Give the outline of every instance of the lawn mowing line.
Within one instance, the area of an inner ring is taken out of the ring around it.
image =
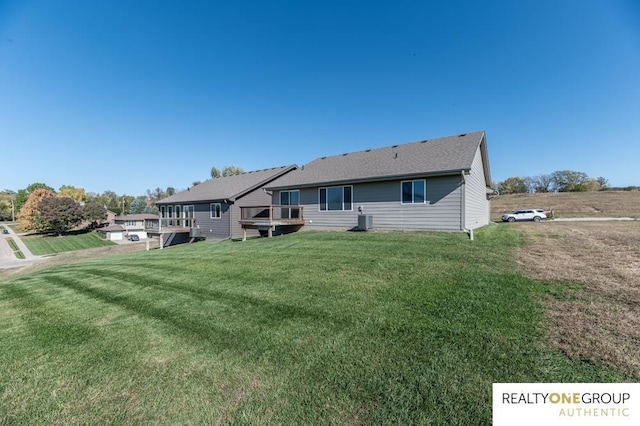
[[[292,304],[272,303],[265,299],[251,296],[199,287],[185,287],[178,284],[172,284],[162,279],[155,279],[150,277],[115,271],[109,272],[98,269],[83,269],[83,273],[102,278],[112,278],[139,287],[145,288],[150,287],[170,293],[176,293],[191,297],[199,302],[203,300],[217,302],[236,309],[245,310],[247,306],[253,307],[261,312],[260,318],[264,321],[266,319],[272,322],[281,322],[293,319],[301,319],[312,323],[327,322],[345,327],[351,326],[351,322],[345,318],[338,318],[327,312],[317,313]],[[132,277],[137,279],[131,281]],[[144,280],[145,284],[141,284]]]
[[[2,288],[3,292],[10,294],[11,298],[5,299],[15,308],[25,313],[21,316],[33,336],[37,338],[40,342],[48,344],[53,343],[64,343],[72,345],[84,342],[97,336],[99,332],[97,328],[88,326],[79,318],[73,316],[68,313],[64,315],[55,315],[46,305],[48,301],[32,292],[29,292],[24,286],[14,285],[7,285]],[[58,312],[57,308],[54,312]]]
[[[71,289],[107,304],[116,306],[133,314],[162,323],[178,337],[193,336],[187,340],[192,344],[203,345],[203,341],[209,343],[206,347],[208,350],[215,349],[219,352],[229,350],[243,357],[253,354],[254,357],[260,357],[269,349],[260,347],[261,340],[257,332],[252,333],[246,329],[225,329],[210,321],[201,321],[197,318],[193,318],[192,313],[153,306],[144,300],[135,300],[129,296],[116,296],[98,288],[85,286],[74,280],[58,276],[49,276],[48,280],[52,285]]]

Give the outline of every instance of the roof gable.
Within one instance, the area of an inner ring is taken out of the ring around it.
[[[278,179],[268,186],[269,189],[303,186],[311,186],[346,182],[379,180],[417,175],[444,174],[470,170],[477,150],[482,143],[483,153],[485,134],[483,130],[476,132],[386,147],[331,156],[321,157]],[[488,173],[487,167],[484,174]]]
[[[193,202],[201,202],[223,200],[228,200],[233,201],[254,190],[295,169],[298,166],[292,165],[275,168],[246,172],[241,174],[210,179],[191,188],[158,201],[156,204],[167,204]]]

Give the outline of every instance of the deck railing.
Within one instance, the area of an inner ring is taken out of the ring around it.
[[[195,222],[196,224],[196,219],[192,217],[188,217],[186,218],[160,218],[159,225],[160,230],[168,228],[192,228],[196,227]]]
[[[260,222],[267,221],[270,223],[274,222],[287,223],[304,223],[303,212],[303,206],[283,205],[273,205],[271,206],[253,206],[241,207],[241,222]]]

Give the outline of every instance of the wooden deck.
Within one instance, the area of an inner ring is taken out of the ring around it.
[[[300,206],[271,205],[273,206],[255,206],[241,207],[241,218],[239,221],[242,227],[243,233],[243,240],[246,240],[246,229],[256,229],[266,232],[268,237],[271,237],[275,228],[281,226],[304,226],[303,207]]]
[[[147,229],[146,231],[148,235],[160,238],[160,248],[162,248],[173,244],[174,240],[178,240],[178,243],[196,239],[201,237],[200,229],[195,226],[196,218],[161,218],[158,228]]]

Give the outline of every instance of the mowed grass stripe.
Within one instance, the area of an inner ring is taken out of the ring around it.
[[[46,235],[33,235],[20,237],[29,249],[34,255],[45,255],[71,251],[110,246],[114,245],[114,242],[102,239],[97,235],[95,231],[90,232],[79,232],[66,234],[62,236]]]
[[[29,307],[30,311],[24,315],[29,323],[30,346],[22,336],[18,348],[28,346],[26,356],[13,351],[13,361],[3,358],[3,366],[14,366],[0,381],[4,396],[12,398],[1,405],[0,412],[9,410],[21,400],[35,398],[39,403],[28,410],[26,424],[54,424],[65,411],[72,412],[71,423],[103,423],[106,418],[120,424],[137,424],[151,420],[162,423],[170,417],[173,408],[164,411],[161,405],[168,403],[175,404],[176,398],[182,402],[181,411],[194,401],[185,401],[182,392],[197,401],[199,393],[202,400],[194,405],[202,407],[212,404],[216,408],[223,401],[229,404],[228,397],[215,391],[220,385],[218,378],[227,386],[236,386],[244,380],[245,371],[237,380],[238,373],[226,365],[215,370],[217,375],[198,377],[198,370],[207,366],[196,366],[195,377],[182,377],[192,368],[188,364],[165,377],[163,366],[173,358],[184,354],[184,339],[175,339],[180,333],[174,333],[167,339],[166,329],[158,335],[162,323],[137,314],[126,315],[124,328],[121,323],[111,323],[103,327],[83,327],[84,330],[105,330],[93,339],[86,339],[88,333],[73,333],[81,326],[105,313],[94,315],[99,307],[107,307],[122,311],[122,306],[105,303],[90,292],[78,292],[78,282],[66,276],[63,286],[60,277],[52,274],[47,277],[46,294],[52,299],[41,298],[19,286],[6,286],[1,289]],[[67,294],[67,300],[77,306],[79,299],[85,299],[83,312],[86,318],[62,318],[52,306],[61,294]],[[142,406],[137,406],[135,392],[142,392],[154,396]],[[161,391],[168,386],[183,389],[167,401]],[[34,387],[21,383],[22,372],[28,372],[35,381]],[[154,405],[157,411],[163,411],[168,417],[154,417]],[[207,362],[211,362],[211,352],[207,350]],[[78,414],[76,410],[78,405],[85,408]],[[167,345],[171,350],[158,350]],[[243,369],[249,370],[247,363],[243,363]],[[34,372],[33,363],[37,363],[38,367]],[[126,330],[124,340],[120,332]],[[197,363],[197,357],[189,362]]]
[[[318,324],[328,317],[293,306],[279,303],[273,303],[247,296],[201,289],[197,291],[189,290],[150,279],[140,285],[140,277],[130,273],[117,273],[107,276],[99,271],[89,269],[84,271],[94,284],[86,286],[77,280],[55,274],[47,275],[47,283],[71,289],[100,302],[114,305],[118,308],[152,321],[159,327],[181,339],[185,339],[191,344],[203,345],[210,351],[217,353],[231,351],[248,359],[267,359],[281,362],[303,352],[301,348],[294,347],[296,342],[281,338],[275,340],[269,339],[284,325],[290,329],[294,323],[299,328],[318,333]],[[326,322],[334,325],[339,321],[334,318]]]

